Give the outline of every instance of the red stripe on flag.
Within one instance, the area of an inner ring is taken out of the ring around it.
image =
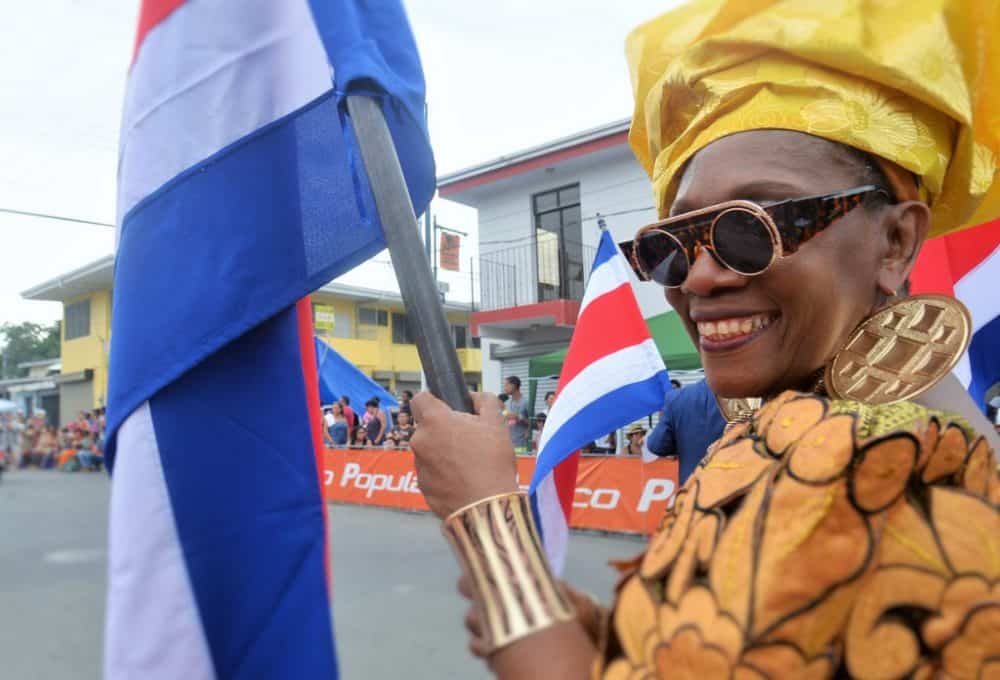
[[[577,481],[580,453],[576,451],[553,468],[553,480],[562,509],[568,525],[572,514],[572,506],[574,499]]]
[[[960,280],[1000,246],[1000,219],[953,234],[943,237],[947,248],[951,269],[955,282]]]
[[[929,240],[924,244],[911,276],[912,290],[913,294],[934,293],[954,295],[953,286],[1000,246],[1000,219],[956,233]]]
[[[578,320],[560,376],[559,387],[565,386],[585,368],[602,357],[650,339],[650,332],[636,302],[631,286],[627,281],[618,287],[596,298],[585,307]]]
[[[322,415],[319,392],[318,370],[313,326],[311,298],[307,296],[296,303],[299,337],[299,350],[306,393],[307,415],[311,430],[318,488],[324,522],[324,561],[328,590],[331,582],[330,551],[327,543],[329,534],[327,512],[323,486],[324,451],[321,425]]]
[[[147,34],[151,30],[164,20],[174,11],[184,4],[185,0],[143,0],[140,12],[133,53],[133,62]]]
[[[953,280],[947,249],[944,238],[938,238],[927,241],[923,246],[910,276],[912,294],[937,293],[954,297]]]

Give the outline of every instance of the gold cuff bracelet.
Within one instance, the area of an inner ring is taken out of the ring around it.
[[[475,594],[474,600],[483,624],[485,641],[492,652],[534,633],[558,623],[574,620],[575,612],[558,587],[545,557],[531,511],[527,493],[517,492],[488,497],[452,513],[444,522],[442,529],[472,581]]]

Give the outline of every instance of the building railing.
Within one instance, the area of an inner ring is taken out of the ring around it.
[[[596,248],[581,243],[560,239],[557,233],[543,233],[524,242],[508,247],[488,250],[480,255],[480,294],[476,311],[489,311],[560,299],[581,301]]]

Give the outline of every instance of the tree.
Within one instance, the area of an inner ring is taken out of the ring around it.
[[[28,370],[18,368],[18,364],[33,361],[58,358],[60,354],[60,322],[56,321],[50,325],[44,325],[31,322],[23,322],[19,324],[5,323],[0,327],[0,353],[2,357],[0,364],[0,372],[3,378],[24,377]]]

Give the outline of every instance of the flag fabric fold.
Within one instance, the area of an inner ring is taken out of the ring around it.
[[[1000,219],[985,224],[929,240],[925,243],[911,276],[912,293],[940,293],[952,296],[964,303],[971,313],[973,336],[968,350],[953,371],[981,409],[985,409],[986,392],[1000,380],[1000,296],[996,288],[1000,279]]]
[[[321,448],[318,374],[308,293],[384,248],[384,239],[343,99],[358,92],[379,99],[396,143],[415,209],[422,212],[434,190],[434,168],[424,116],[424,83],[414,41],[399,0],[144,0],[125,102],[119,153],[118,229],[108,397],[108,461],[113,474],[104,677],[166,679],[336,677],[325,522],[318,467]]]
[[[537,463],[529,489],[533,508],[547,554],[556,572],[561,573],[565,562],[569,526],[581,447],[637,419],[661,409],[665,393],[671,389],[666,368],[639,308],[628,276],[628,265],[608,232],[603,231],[575,328],[559,380],[555,402],[550,410],[539,442]]]

